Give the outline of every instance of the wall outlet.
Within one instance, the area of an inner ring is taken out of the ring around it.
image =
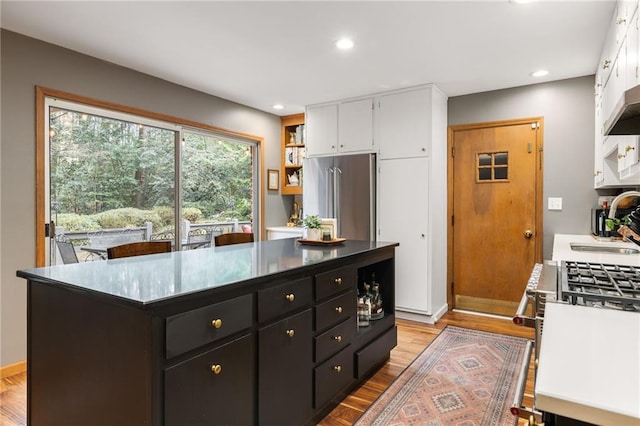
[[[562,210],[562,198],[558,197],[549,197],[548,200],[548,210]]]

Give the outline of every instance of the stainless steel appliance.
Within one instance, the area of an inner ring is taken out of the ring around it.
[[[542,264],[536,264],[534,267],[517,311],[513,318],[515,324],[536,328],[535,339],[527,348],[527,352],[521,368],[511,412],[515,415],[528,420],[531,426],[544,422],[544,426],[579,425],[588,425],[586,423],[541,412],[535,408],[535,401],[532,407],[525,407],[522,403],[531,355],[534,351],[536,363],[539,358],[539,348],[544,326],[545,303],[552,301],[608,309],[621,309],[640,313],[640,267],[572,261],[561,261],[559,265],[551,261]]]
[[[375,196],[376,192],[376,159],[375,154],[352,155],[305,159],[303,166],[303,206],[305,215],[317,215],[323,218],[337,218],[337,236],[349,239],[370,240],[375,240],[376,208]]]

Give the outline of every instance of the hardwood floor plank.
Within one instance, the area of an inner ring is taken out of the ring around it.
[[[396,320],[398,328],[398,346],[391,351],[390,360],[367,381],[348,396],[328,415],[318,424],[321,426],[347,426],[352,424],[429,344],[442,330],[445,326],[449,325],[533,339],[534,331],[529,328],[516,326],[508,319],[477,315],[461,312],[449,311],[435,326],[401,319]],[[0,426],[26,426],[26,373],[23,372],[0,380]],[[524,403],[531,407],[533,395],[533,362],[530,367]],[[519,421],[520,426],[527,423],[523,421]]]

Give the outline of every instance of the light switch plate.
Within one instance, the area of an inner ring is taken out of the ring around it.
[[[548,200],[548,210],[562,210],[562,198],[558,197],[549,197]]]

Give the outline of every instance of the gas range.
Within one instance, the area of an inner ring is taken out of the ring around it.
[[[631,266],[570,261],[562,261],[560,270],[558,294],[559,299],[570,303],[603,308],[619,309],[640,312],[640,268]]]

